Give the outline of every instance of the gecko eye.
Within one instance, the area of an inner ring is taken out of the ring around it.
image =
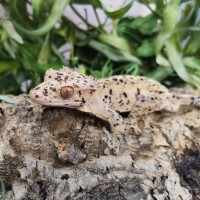
[[[65,86],[61,88],[60,93],[61,97],[65,99],[70,98],[74,93],[74,89],[70,86]]]

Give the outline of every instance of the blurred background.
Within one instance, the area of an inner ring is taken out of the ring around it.
[[[42,82],[45,71],[49,68],[59,69],[64,65],[74,68],[82,72],[100,78],[120,74],[143,75],[159,81],[168,86],[182,86],[187,82],[200,89],[200,0],[123,0],[87,0],[83,1],[79,0],[51,0],[47,1],[39,0],[0,0],[0,94],[17,94],[29,92],[30,88]]]

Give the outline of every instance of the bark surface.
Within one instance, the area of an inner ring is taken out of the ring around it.
[[[143,116],[137,120],[136,126],[131,129],[125,134],[120,147],[120,156],[104,155],[104,151],[106,147],[104,140],[107,136],[102,129],[104,127],[109,130],[109,124],[99,119],[89,115],[72,109],[60,108],[49,108],[37,105],[31,102],[28,95],[21,95],[13,98],[19,103],[14,105],[1,102],[0,107],[0,171],[1,197],[9,200],[34,199],[43,200],[94,200],[163,200],[167,199],[174,200],[181,200],[200,199],[200,109],[191,106],[183,107],[176,113],[157,112],[147,116]],[[190,93],[195,93],[194,89],[188,88],[183,91]],[[182,88],[176,92],[183,92]]]

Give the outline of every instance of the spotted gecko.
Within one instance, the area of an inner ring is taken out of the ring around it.
[[[179,109],[180,105],[189,105],[200,106],[200,97],[185,94],[181,95],[173,94],[168,91],[168,89],[156,81],[142,76],[121,75],[98,79],[82,74],[67,67],[64,67],[57,71],[52,69],[48,69],[44,77],[44,82],[34,88],[30,92],[30,97],[33,102],[47,106],[62,107],[73,108],[84,112],[89,113],[109,122],[112,133],[112,137],[108,137],[107,142],[108,147],[107,152],[115,154],[115,155],[119,153],[119,145],[123,135],[125,132],[125,122],[120,114],[124,112],[129,112],[129,119],[148,114],[157,111],[163,110],[173,112],[175,112]]]

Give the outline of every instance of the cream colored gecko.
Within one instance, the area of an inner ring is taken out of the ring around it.
[[[118,154],[120,141],[125,131],[125,123],[122,116],[118,113],[129,112],[129,118],[135,118],[156,111],[163,110],[175,112],[179,109],[180,105],[189,105],[200,106],[200,97],[196,97],[191,95],[177,95],[170,93],[166,87],[155,81],[141,76],[122,75],[98,79],[82,74],[67,67],[64,67],[57,71],[50,69],[46,72],[43,83],[34,88],[30,92],[30,98],[36,103],[48,106],[73,108],[84,112],[89,113],[109,122],[113,135],[107,140],[108,148],[108,152],[112,152],[114,154]]]

